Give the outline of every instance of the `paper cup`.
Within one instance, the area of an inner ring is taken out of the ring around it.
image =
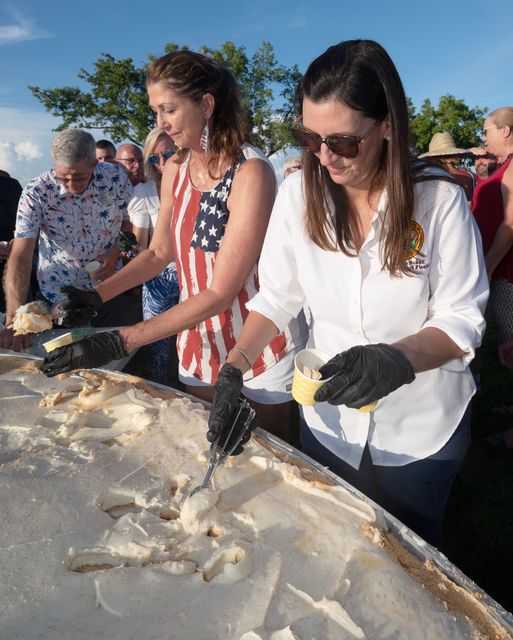
[[[330,378],[318,380],[314,380],[302,373],[305,366],[313,370],[317,370],[331,358],[324,353],[315,349],[306,349],[301,351],[296,355],[294,363],[294,372],[292,388],[292,397],[300,404],[306,406],[312,406],[316,404],[314,397],[316,391],[324,385]],[[378,401],[374,401],[356,410],[362,413],[367,413],[375,409]]]
[[[317,370],[331,358],[324,353],[315,349],[305,349],[297,353],[294,362],[294,371],[292,387],[292,396],[299,404],[307,406],[312,406],[316,404],[314,397],[316,391],[326,383],[328,379],[320,380],[314,380],[310,378],[303,373],[303,369],[305,366],[313,370]]]
[[[100,268],[101,264],[99,261],[92,261],[85,266],[85,270],[91,275],[92,274]]]

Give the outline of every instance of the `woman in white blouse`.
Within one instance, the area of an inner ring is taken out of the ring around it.
[[[177,151],[173,141],[165,131],[156,126],[147,136],[143,150],[145,181],[134,187],[134,196],[128,206],[128,213],[140,250],[146,249],[156,225],[160,207],[160,189],[163,169],[167,161]],[[179,303],[179,287],[175,261],[173,261],[158,275],[143,284],[142,300],[144,321],[156,316]],[[176,349],[176,337],[169,337],[145,346],[142,368],[144,377],[159,383],[176,385],[177,367],[177,361],[173,354]]]
[[[302,113],[292,132],[303,153],[303,169],[284,181],[276,200],[259,264],[260,291],[247,305],[252,311],[220,374],[209,422],[210,441],[227,429],[242,375],[262,348],[306,304],[311,312],[309,345],[333,357],[321,369],[322,378],[332,377],[317,393],[315,406],[303,407],[302,442],[304,451],[353,484],[433,544],[439,544],[445,504],[470,440],[469,402],[476,388],[468,366],[484,331],[483,311],[489,294],[480,241],[463,192],[446,174],[411,159],[406,98],[397,70],[385,50],[372,40],[346,41],[331,47],[311,64],[297,90]],[[375,409],[366,414],[355,410],[377,400]]]

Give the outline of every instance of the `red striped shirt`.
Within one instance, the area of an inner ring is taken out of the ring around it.
[[[173,188],[175,201],[171,223],[180,289],[181,302],[211,287],[218,247],[224,235],[224,228],[229,216],[226,203],[231,189],[235,168],[229,169],[215,188],[209,192],[201,192],[195,189],[188,178],[188,157],[180,167]],[[190,374],[204,382],[212,384],[216,382],[220,368],[224,362],[229,351],[235,344],[248,313],[245,305],[258,291],[257,264],[252,267],[243,287],[228,309],[178,334],[177,348],[181,366]],[[283,358],[293,346],[290,331],[287,329],[273,340],[259,355],[253,365],[253,376],[258,375]]]

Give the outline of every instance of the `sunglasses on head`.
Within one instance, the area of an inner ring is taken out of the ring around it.
[[[294,125],[290,130],[295,140],[300,147],[309,151],[316,153],[320,151],[321,145],[324,142],[331,152],[346,158],[352,158],[356,157],[359,151],[359,144],[368,137],[373,130],[380,124],[381,120],[376,120],[371,127],[359,136],[351,136],[340,134],[333,134],[329,135],[324,138],[316,133],[301,126]]]
[[[157,154],[153,154],[149,155],[148,160],[149,160],[151,164],[155,165],[159,164],[160,160],[161,156],[162,157],[164,164],[173,154],[174,156],[174,151],[167,151]]]

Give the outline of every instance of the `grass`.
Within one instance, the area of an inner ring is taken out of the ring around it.
[[[474,396],[472,403],[472,444],[452,491],[447,509],[442,550],[453,563],[508,611],[513,611],[513,590],[512,585],[513,563],[513,450],[490,447],[482,439],[488,435],[513,427],[513,417],[501,417],[493,414],[492,408],[504,403],[513,405],[513,373],[501,366],[496,354],[496,336],[493,322],[487,316],[488,328],[478,355],[482,390]]]

